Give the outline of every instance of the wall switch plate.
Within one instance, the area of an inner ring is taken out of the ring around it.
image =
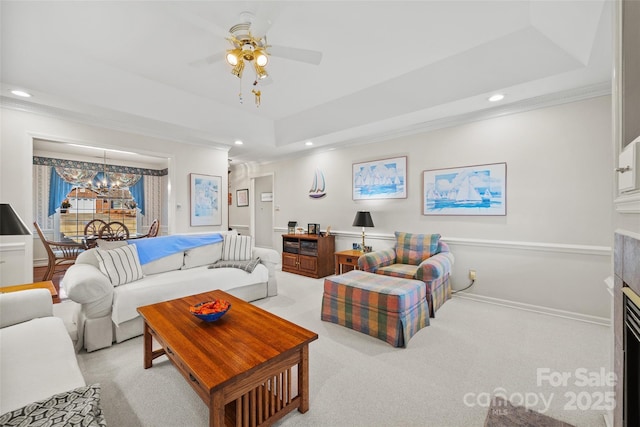
[[[476,270],[469,270],[469,279],[471,280],[475,280],[476,278]]]

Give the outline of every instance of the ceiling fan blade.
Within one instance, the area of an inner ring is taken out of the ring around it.
[[[322,58],[322,52],[305,49],[273,45],[268,47],[268,53],[274,56],[312,64],[319,65]]]
[[[259,85],[263,86],[267,86],[272,84],[275,82],[269,74],[266,78],[260,80]]]
[[[193,61],[189,63],[189,66],[196,67],[200,67],[213,64],[220,61],[224,60],[226,54],[222,52],[218,52],[220,53],[213,54],[201,59]]]

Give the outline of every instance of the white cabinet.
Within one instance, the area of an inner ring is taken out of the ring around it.
[[[640,190],[640,173],[638,173],[638,169],[640,166],[640,136],[625,147],[623,151],[620,152],[618,162],[618,189],[620,193],[622,193]]]

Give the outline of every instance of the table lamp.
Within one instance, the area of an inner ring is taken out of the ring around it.
[[[375,227],[371,217],[370,212],[366,211],[357,211],[356,215],[352,225],[362,227],[362,250],[365,251],[365,227]]]
[[[9,204],[0,204],[0,235],[31,235],[31,232]]]

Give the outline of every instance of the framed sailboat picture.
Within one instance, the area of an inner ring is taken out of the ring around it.
[[[495,163],[482,165],[430,170],[423,171],[423,215],[475,215],[502,216],[506,215],[506,163]]]
[[[353,193],[353,200],[380,199],[388,199],[407,198],[407,156],[371,161],[360,163],[356,163],[352,165]]]

